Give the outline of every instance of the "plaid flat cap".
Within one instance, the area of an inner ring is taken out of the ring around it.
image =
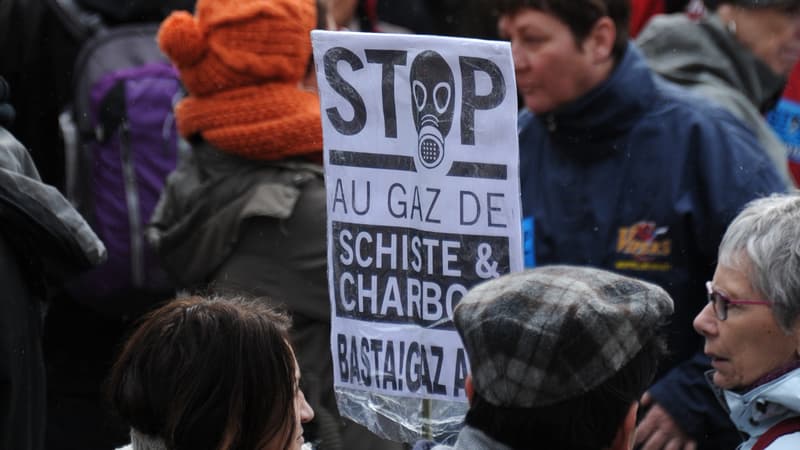
[[[487,401],[497,406],[526,408],[546,406],[580,395],[602,384],[633,358],[673,312],[673,301],[663,289],[652,284],[599,269],[571,266],[546,266],[530,270],[506,275],[478,285],[462,298],[454,313],[454,321],[469,357],[474,389]]]

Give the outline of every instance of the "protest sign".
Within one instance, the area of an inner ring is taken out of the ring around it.
[[[312,36],[322,111],[327,194],[329,279],[332,316],[331,350],[337,396],[341,412],[390,439],[412,441],[424,432],[437,437],[454,435],[466,409],[464,380],[469,370],[467,357],[451,319],[454,307],[472,285],[523,268],[516,124],[517,98],[509,43],[426,36],[314,31]]]

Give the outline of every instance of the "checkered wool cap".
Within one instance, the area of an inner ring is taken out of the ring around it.
[[[599,269],[569,266],[547,266],[523,272],[509,274],[479,285],[471,290],[460,302],[454,311],[454,321],[469,357],[474,389],[483,399],[496,406],[529,408],[550,405],[582,394],[600,385],[627,364],[654,335],[673,311],[673,302],[664,290],[655,285]]]

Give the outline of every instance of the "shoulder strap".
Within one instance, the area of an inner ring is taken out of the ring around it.
[[[99,14],[87,11],[80,6],[75,0],[48,0],[47,3],[50,8],[58,18],[70,35],[79,42],[83,42],[105,28],[102,17]]]
[[[773,442],[781,436],[795,432],[800,431],[800,417],[792,417],[781,422],[768,429],[763,435],[761,435],[754,445],[751,450],[763,450],[769,446]]]

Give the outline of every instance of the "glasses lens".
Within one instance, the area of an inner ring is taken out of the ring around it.
[[[727,303],[722,295],[713,291],[711,295],[713,305],[718,319],[722,321],[727,318]]]

